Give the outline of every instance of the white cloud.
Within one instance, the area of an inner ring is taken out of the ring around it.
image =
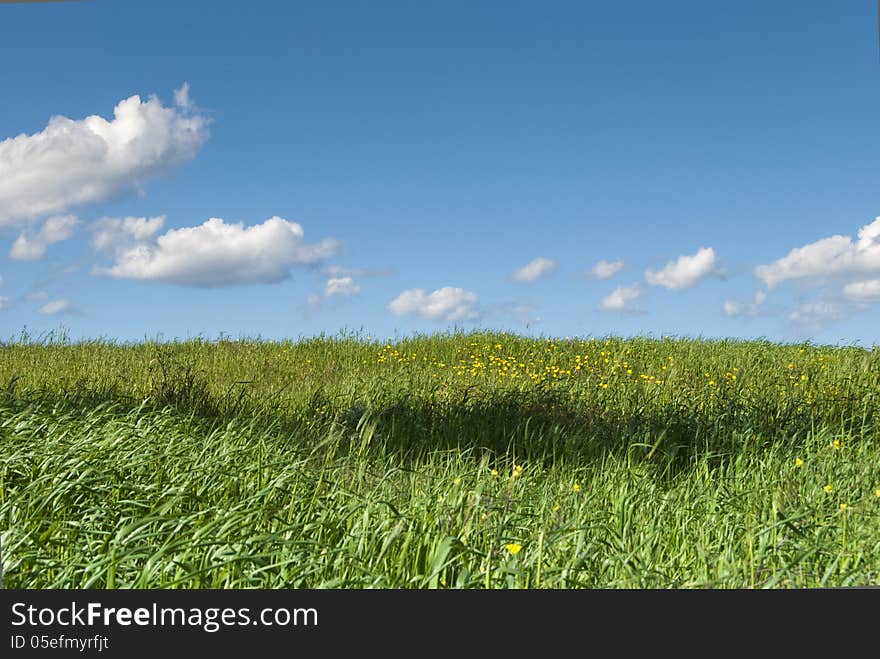
[[[36,290],[26,294],[24,297],[25,300],[30,301],[44,301],[49,299],[49,293],[44,290]]]
[[[608,279],[621,270],[624,266],[624,262],[621,258],[611,262],[603,259],[598,261],[590,271],[590,275],[595,279],[600,280],[604,280]]]
[[[63,299],[55,300],[49,302],[38,309],[39,313],[47,315],[54,315],[71,311],[73,307],[69,300]]]
[[[30,261],[42,259],[45,255],[49,245],[66,240],[72,236],[79,220],[73,215],[51,217],[46,220],[41,228],[35,234],[26,230],[22,232],[13,244],[9,254],[11,260]]]
[[[188,82],[184,82],[182,86],[178,89],[174,90],[175,105],[184,110],[190,110],[193,106],[189,93],[190,87]]]
[[[350,277],[340,277],[338,278],[331,278],[326,282],[325,293],[325,297],[338,296],[347,297],[357,295],[360,291],[360,286]]]
[[[219,218],[212,218],[198,226],[170,230],[149,243],[141,244],[119,253],[113,266],[95,269],[96,274],[104,274],[117,278],[160,281],[184,286],[215,287],[262,283],[275,283],[287,279],[293,266],[312,265],[333,255],[338,246],[337,240],[327,239],[315,244],[306,244],[303,239],[304,233],[300,224],[275,216],[258,225],[245,228],[243,223],[228,224]]]
[[[476,307],[478,297],[473,293],[460,288],[450,287],[443,287],[427,295],[423,289],[412,289],[404,291],[388,305],[388,309],[395,315],[400,316],[409,314],[436,321],[450,321],[471,320],[479,318],[479,312]]]
[[[723,305],[723,311],[725,315],[732,316],[740,316],[746,314],[745,306],[740,302],[730,299],[726,299]]]
[[[510,277],[513,281],[524,282],[531,282],[550,274],[558,268],[558,262],[542,257],[537,257],[521,268],[512,273]]]
[[[118,218],[104,217],[94,222],[91,228],[93,234],[92,239],[92,245],[96,250],[116,254],[138,245],[148,243],[163,227],[165,220],[165,216],[149,217],[130,217]]]
[[[760,289],[755,292],[752,302],[743,302],[732,299],[725,300],[723,307],[723,311],[725,315],[733,317],[740,316],[746,316],[753,317],[759,315],[761,305],[765,302],[767,295],[766,291]]]
[[[854,276],[880,272],[880,216],[871,223],[862,227],[858,232],[858,240],[854,242],[850,236],[836,235],[791,250],[789,254],[769,264],[757,266],[754,271],[755,276],[771,288],[789,280],[827,277],[832,276]]]
[[[843,290],[844,296],[848,299],[855,302],[880,302],[880,279],[868,280],[853,282],[846,285]]]
[[[74,120],[61,116],[53,116],[43,131],[30,135],[23,134],[0,141],[0,227],[13,226],[47,214],[63,213],[76,206],[101,202],[140,187],[149,179],[174,171],[178,166],[194,157],[208,136],[206,117],[190,114],[183,106],[167,108],[153,95],[144,103],[137,94],[117,103],[112,121],[93,115],[81,120]],[[181,100],[189,101],[187,92],[179,95]]]
[[[642,288],[638,283],[630,286],[619,286],[611,293],[600,301],[598,310],[628,312],[636,312],[639,310],[632,305],[644,294]]]
[[[704,279],[711,276],[720,276],[720,272],[716,268],[716,256],[715,251],[711,248],[701,248],[692,256],[684,255],[673,261],[668,262],[665,267],[658,271],[648,269],[644,272],[646,281],[653,286],[662,286],[669,289],[684,289],[692,287]]]
[[[790,313],[789,318],[792,322],[803,325],[817,325],[846,318],[850,314],[851,308],[839,302],[833,301],[817,301],[819,302],[801,304],[794,311]]]

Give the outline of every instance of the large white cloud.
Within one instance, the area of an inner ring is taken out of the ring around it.
[[[424,289],[412,289],[404,291],[388,304],[388,309],[397,316],[414,315],[431,320],[440,321],[450,321],[473,320],[479,318],[479,312],[477,308],[477,295],[461,288],[451,287],[443,287],[426,295]]]
[[[66,212],[73,207],[105,201],[128,191],[140,188],[148,179],[171,172],[183,163],[193,158],[208,137],[207,118],[188,112],[189,103],[188,94],[178,95],[178,107],[164,107],[154,95],[143,101],[137,94],[119,102],[114,110],[114,118],[109,121],[96,114],[77,121],[63,116],[53,116],[42,131],[31,135],[23,134],[0,141],[0,226],[15,226],[41,216]]]
[[[66,240],[73,235],[78,220],[73,214],[63,216],[56,216],[48,218],[37,232],[23,231],[13,244],[9,254],[10,258],[14,260],[29,261],[42,259],[46,253],[48,245]]]
[[[530,282],[541,278],[555,271],[558,267],[558,262],[542,257],[537,257],[524,266],[512,273],[510,277],[513,281],[522,282]]]
[[[605,311],[636,312],[638,311],[634,304],[642,296],[644,291],[639,284],[634,284],[630,286],[619,286],[607,296],[600,301],[598,308]]]
[[[289,277],[291,268],[317,263],[331,256],[339,245],[334,239],[327,239],[315,244],[305,244],[303,228],[298,224],[276,216],[260,224],[245,228],[243,223],[226,223],[221,218],[212,218],[198,226],[170,230],[152,241],[142,243],[118,253],[114,264],[107,268],[96,268],[95,272],[118,278],[159,281],[185,286],[212,287],[279,282]]]
[[[721,275],[716,266],[716,255],[713,249],[709,248],[700,248],[695,255],[684,255],[673,261],[668,262],[665,267],[658,271],[647,269],[645,273],[645,278],[648,283],[654,286],[660,286],[671,289],[684,289],[692,287],[707,277]]]
[[[595,279],[600,280],[605,280],[611,277],[622,269],[624,265],[624,261],[622,259],[618,259],[612,262],[603,259],[598,261],[590,271],[590,276]]]
[[[857,276],[872,273],[880,272],[880,216],[871,223],[862,227],[858,232],[858,240],[854,241],[849,236],[835,235],[791,250],[789,254],[769,264],[757,266],[754,271],[755,276],[771,288],[789,280],[827,277],[832,276]]]

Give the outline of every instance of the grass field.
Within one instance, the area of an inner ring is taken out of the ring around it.
[[[247,340],[121,343],[15,339],[0,347],[0,520],[5,588],[279,588],[724,588],[880,585],[880,350],[762,342],[635,338],[537,339],[494,333],[451,333],[386,342],[355,334],[286,342]]]

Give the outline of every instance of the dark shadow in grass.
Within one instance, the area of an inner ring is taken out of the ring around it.
[[[194,429],[206,432],[234,421],[246,427],[250,433],[273,438],[276,450],[315,454],[316,447],[339,454],[355,452],[360,455],[393,454],[400,465],[415,468],[431,453],[454,450],[533,464],[589,463],[612,455],[632,463],[648,461],[669,477],[689,468],[697,457],[720,463],[730,456],[750,450],[762,450],[775,443],[798,441],[816,427],[817,419],[794,409],[753,407],[738,401],[727,401],[717,410],[697,410],[682,402],[625,415],[597,400],[592,405],[574,401],[564,390],[539,389],[529,392],[494,392],[491,399],[481,399],[466,389],[439,399],[405,394],[391,400],[350,402],[327,397],[319,388],[304,407],[292,411],[280,401],[270,402],[239,393],[222,396],[213,395],[194,370],[183,364],[161,370],[149,395],[138,400],[126,394],[123,384],[79,382],[62,389],[17,391],[15,378],[2,390],[4,404],[18,407],[40,401],[55,409],[86,410],[109,406],[113,414],[129,414],[134,408],[147,411],[174,410]],[[840,429],[841,419],[828,419]]]

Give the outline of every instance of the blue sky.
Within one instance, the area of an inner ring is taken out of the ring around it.
[[[477,2],[127,2],[93,1],[0,6],[0,56],[3,88],[0,120],[0,338],[65,328],[73,338],[298,337],[352,331],[383,338],[458,328],[500,329],[542,336],[665,335],[880,344],[880,185],[876,111],[880,97],[877,15],[873,3],[768,2]]]

